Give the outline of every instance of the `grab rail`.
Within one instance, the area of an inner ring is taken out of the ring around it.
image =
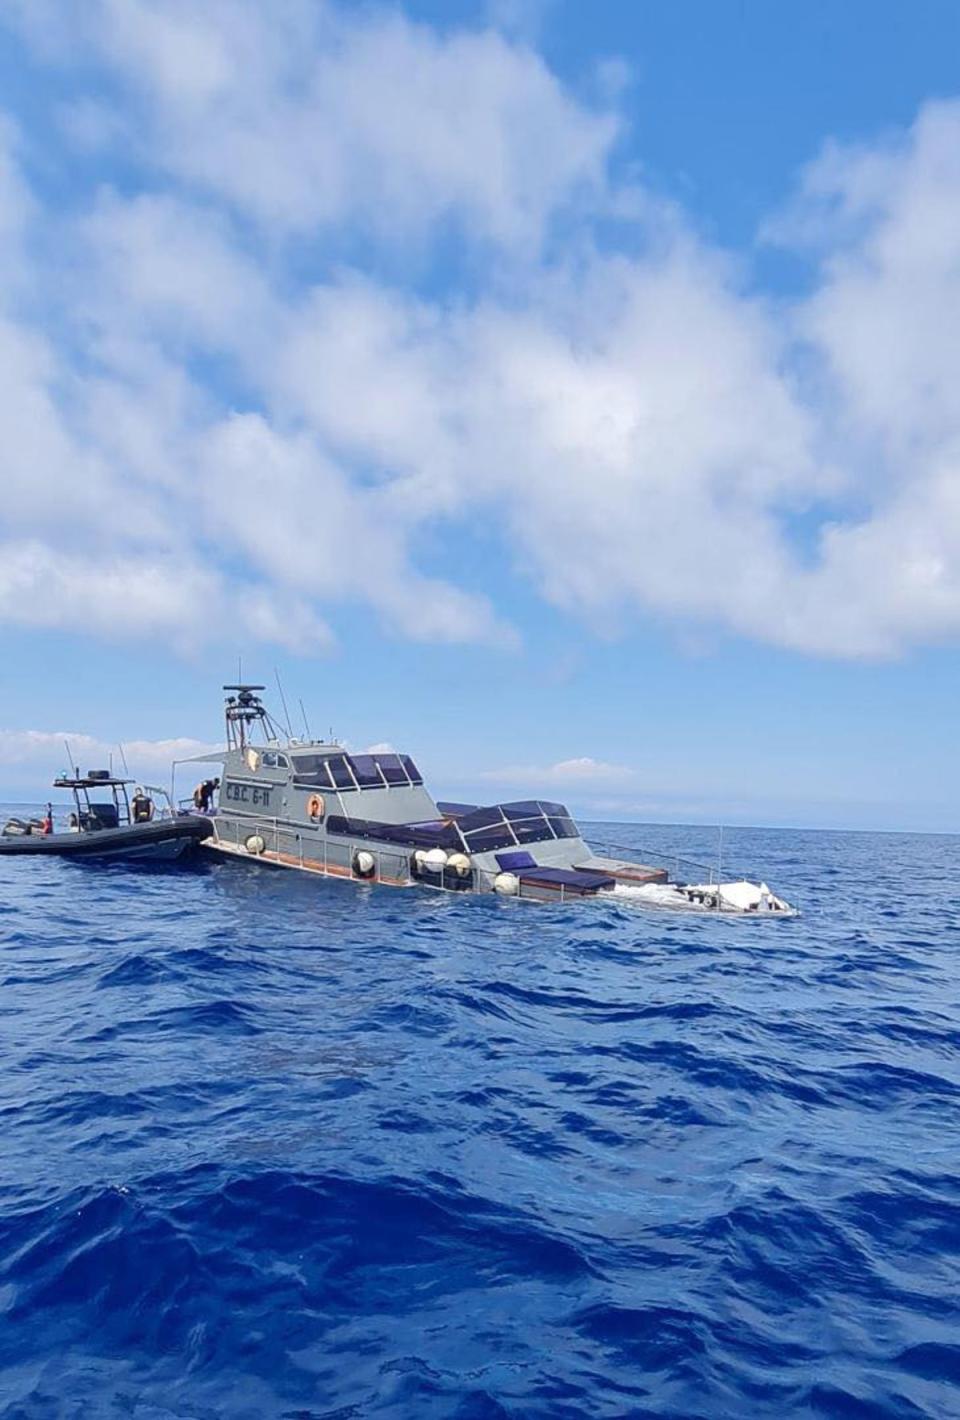
[[[720,858],[713,866],[674,852],[665,854],[662,850],[648,850],[642,846],[625,845],[606,842],[602,843],[592,837],[585,836],[584,841],[604,855],[618,854],[643,865],[654,865],[659,857],[661,866],[669,872],[671,863],[674,868],[672,881],[679,886],[685,886],[692,880],[711,888],[717,887],[720,883],[744,880],[755,881],[762,876],[752,872],[746,872],[726,864]],[[790,885],[778,884],[774,895],[787,899],[792,907],[800,911],[801,895]],[[715,902],[719,911],[720,905],[718,896]]]

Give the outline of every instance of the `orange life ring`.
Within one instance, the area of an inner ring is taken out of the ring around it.
[[[315,794],[309,800],[307,804],[307,812],[309,817],[315,821],[319,821],[323,819],[325,812],[325,806],[323,797],[319,795]]]

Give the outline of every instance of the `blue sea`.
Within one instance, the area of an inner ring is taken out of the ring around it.
[[[240,863],[155,871],[0,859],[0,1413],[4,1417],[208,1417],[303,1420],[325,1417],[958,1417],[960,1394],[960,838],[741,829],[727,832],[723,854],[802,902],[800,919],[763,921],[672,915],[606,903],[551,905],[360,887]],[[619,825],[594,830],[594,837],[710,860],[717,844],[709,830]]]

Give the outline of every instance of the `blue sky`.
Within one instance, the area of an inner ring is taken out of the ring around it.
[[[387,741],[416,754],[439,792],[500,797],[541,787],[588,816],[955,830],[958,777],[952,754],[960,603],[960,101],[955,96],[960,14],[954,5],[523,2],[341,6],[310,1],[8,0],[0,9],[0,418],[6,449],[0,477],[0,786],[9,797],[39,792],[60,763],[64,731],[92,756],[121,739],[153,774],[175,747],[218,738],[220,684],[243,669],[305,700],[314,728],[332,726],[355,747]]]

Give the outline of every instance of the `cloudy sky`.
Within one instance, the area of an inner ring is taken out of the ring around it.
[[[286,0],[0,0],[0,791],[39,790],[60,764],[64,731],[94,754],[133,740],[144,773],[170,758],[170,744],[215,741],[221,681],[280,673],[317,728],[413,750],[439,790],[495,796],[539,786],[593,815],[950,829],[958,825],[955,738],[960,592],[960,96],[955,96],[960,9],[940,0],[759,5],[558,0],[424,0],[401,7]]]

